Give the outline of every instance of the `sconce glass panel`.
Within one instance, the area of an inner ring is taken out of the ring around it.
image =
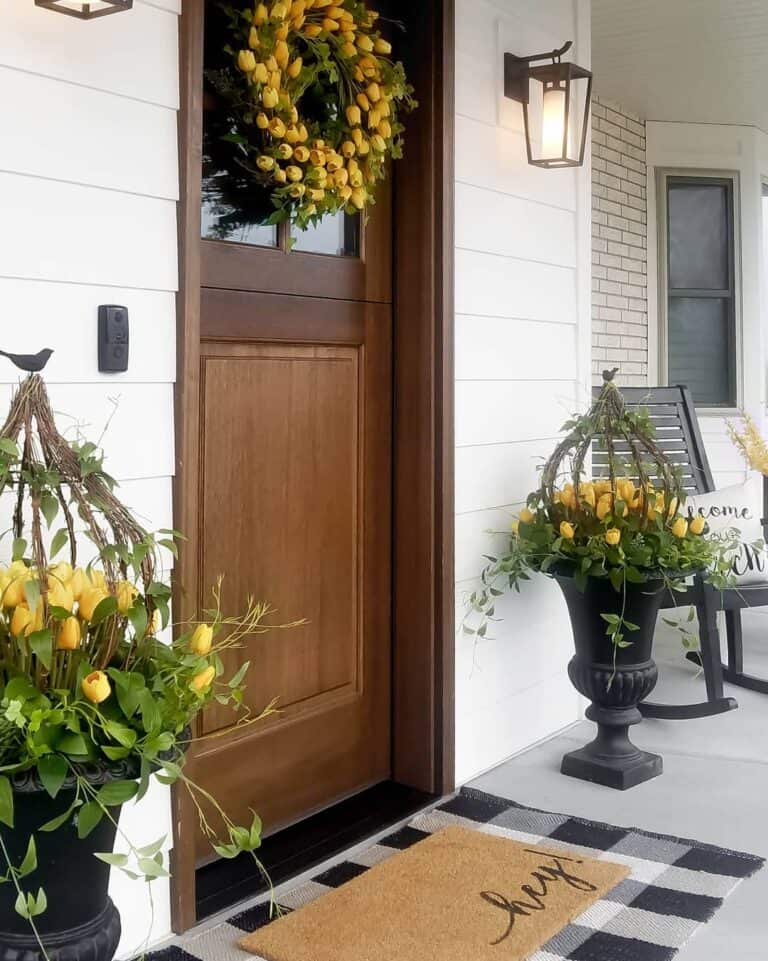
[[[529,102],[523,104],[528,161],[533,165],[550,168],[578,166],[583,164],[589,121],[592,79],[590,72],[574,64],[557,62],[529,68]]]

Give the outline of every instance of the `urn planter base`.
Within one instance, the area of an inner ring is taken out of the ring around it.
[[[103,911],[86,924],[57,933],[44,934],[43,938],[50,961],[111,961],[117,949],[121,934],[121,926],[119,913],[109,898]],[[30,934],[0,934],[0,961],[42,961],[42,955],[34,936]]]
[[[626,790],[663,774],[663,759],[658,755],[642,751],[631,742],[628,735],[628,726],[641,720],[640,712],[633,708],[622,710],[608,710],[592,705],[586,710],[586,716],[597,723],[598,733],[594,741],[582,748],[565,755],[560,769],[563,774],[619,790]]]

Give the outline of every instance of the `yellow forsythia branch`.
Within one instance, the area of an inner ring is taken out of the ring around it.
[[[754,470],[768,476],[768,444],[761,434],[753,419],[749,414],[742,412],[742,420],[740,426],[731,421],[726,421],[726,427],[729,437],[737,448],[748,465]]]

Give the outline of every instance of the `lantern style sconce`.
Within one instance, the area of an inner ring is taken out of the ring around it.
[[[91,0],[87,2],[83,0],[35,0],[35,5],[47,9],[80,19],[87,20],[98,18],[112,14],[130,10],[133,5],[133,0]]]
[[[549,53],[523,57],[505,53],[504,76],[504,95],[522,104],[528,161],[532,165],[549,168],[581,166],[584,160],[591,99],[592,73],[572,63],[562,63],[560,57],[572,47],[572,41],[568,41],[560,48]],[[551,63],[531,67],[532,62],[551,59]]]

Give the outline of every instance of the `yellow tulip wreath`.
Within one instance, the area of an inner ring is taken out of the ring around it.
[[[268,222],[290,221],[302,230],[328,213],[364,211],[373,202],[376,184],[386,176],[387,159],[402,157],[402,127],[397,114],[416,106],[401,63],[390,60],[391,46],[374,26],[380,15],[358,0],[280,0],[270,5],[260,3],[246,10],[223,6],[229,16],[232,40],[226,48],[236,67],[213,78],[217,91],[228,101],[234,128],[223,138],[236,146],[238,164],[270,190],[274,210]]]

